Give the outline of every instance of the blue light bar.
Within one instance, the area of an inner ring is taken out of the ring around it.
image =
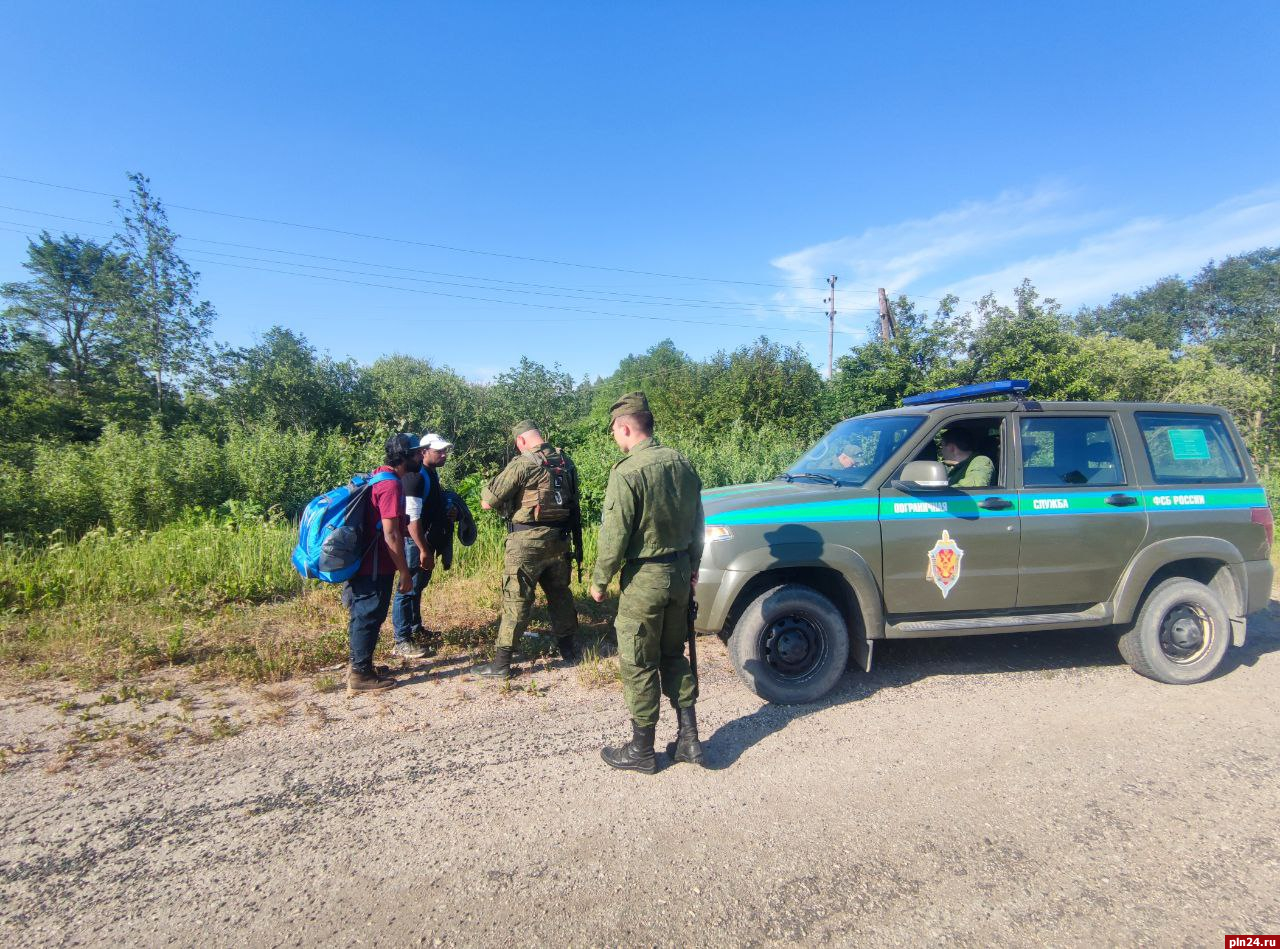
[[[902,400],[902,404],[906,406],[967,401],[991,396],[1002,395],[1016,397],[1024,395],[1029,389],[1029,380],[1000,380],[991,382],[962,386],[907,397]]]

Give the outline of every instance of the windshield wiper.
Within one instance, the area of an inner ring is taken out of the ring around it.
[[[789,481],[795,478],[809,478],[834,485],[840,486],[844,483],[831,476],[822,473],[808,472],[800,472],[793,475],[788,474]]]
[[[785,472],[780,474],[771,480],[784,480],[788,483],[791,483],[794,479],[790,473]]]

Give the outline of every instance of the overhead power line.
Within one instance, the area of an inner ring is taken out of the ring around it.
[[[193,258],[197,263],[321,280],[332,282],[435,296],[451,299],[511,306],[518,306],[619,319],[641,320],[721,327],[743,328],[784,332],[823,333],[827,330],[759,324],[748,324],[706,320],[697,320],[642,314],[630,314],[584,308],[570,307],[517,300],[504,300],[466,295],[442,291],[369,282],[313,273],[299,273],[263,267],[212,260],[200,260]],[[851,331],[837,330],[843,334],[859,335]],[[458,322],[455,318],[448,322]]]
[[[480,281],[484,284],[502,284],[514,287],[527,287],[573,294],[573,298],[632,303],[639,305],[663,305],[678,303],[704,308],[791,313],[802,308],[803,304],[730,300],[712,300],[643,293],[627,290],[613,290],[606,288],[585,288],[435,271],[315,254],[284,249],[180,235],[180,241],[231,247],[336,263],[345,263],[390,271],[456,279]],[[1,204],[0,209],[26,214],[111,228],[112,223]],[[247,260],[312,268],[313,265],[251,257],[239,257]],[[483,285],[469,288],[509,292],[524,292]],[[237,259],[237,255],[208,250],[203,252]],[[874,312],[874,308],[851,308],[851,312]],[[315,268],[345,273],[360,273],[332,268]],[[594,293],[607,294],[608,297],[582,296]],[[394,276],[394,279],[410,280],[414,278]],[[391,274],[371,274],[380,277],[391,277]],[[449,285],[440,280],[427,281]]]
[[[499,304],[542,308],[628,319],[649,319],[698,325],[750,328],[780,332],[814,332],[810,329],[763,324],[749,324],[681,319],[673,317],[654,317],[534,303],[518,300],[489,298],[332,277],[327,274],[338,274],[400,280],[414,280],[410,278],[324,267],[207,251],[197,251],[275,266],[261,267],[187,255],[189,260],[200,264],[231,267],[297,277],[320,279],[378,288],[420,293],[456,299]],[[666,303],[550,293],[449,283],[442,281],[423,281],[461,288],[525,294],[631,305],[668,306],[674,310],[701,307],[715,309],[736,309],[728,305],[715,305],[700,301],[674,306]],[[280,266],[302,267],[323,272],[311,273],[275,269]],[[740,308],[749,310],[766,308],[744,303]],[[0,220],[0,224],[24,226],[22,222]],[[780,312],[794,312],[798,307],[787,308],[773,307]],[[17,233],[30,233],[16,228],[2,228]]]
[[[196,213],[252,222],[283,226],[362,239],[424,247],[458,253],[589,270],[698,282],[704,282],[794,290],[799,289],[822,289],[791,284],[782,284],[614,267],[479,249],[413,239],[380,235],[333,227],[241,214],[174,203],[165,201],[166,207]],[[39,186],[121,200],[125,200],[127,196],[12,175],[0,174],[0,179],[9,180]]]

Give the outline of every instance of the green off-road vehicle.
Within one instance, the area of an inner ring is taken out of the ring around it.
[[[1247,616],[1267,605],[1272,582],[1273,518],[1241,437],[1226,410],[1212,406],[1145,403],[1038,403],[1026,397],[1026,381],[1006,380],[911,397],[900,408],[846,419],[774,481],[704,491],[707,541],[699,575],[697,629],[727,637],[734,666],[748,687],[767,700],[783,703],[813,702],[834,686],[851,656],[868,671],[877,640],[1116,626],[1123,658],[1140,674],[1171,684],[1197,683],[1215,672],[1231,643],[1244,644]]]

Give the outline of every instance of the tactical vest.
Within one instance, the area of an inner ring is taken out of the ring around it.
[[[571,463],[559,449],[549,446],[537,451],[525,453],[528,458],[537,463],[538,467],[525,484],[520,503],[520,509],[533,509],[532,522],[540,524],[558,523],[569,519],[577,501],[577,479]]]

